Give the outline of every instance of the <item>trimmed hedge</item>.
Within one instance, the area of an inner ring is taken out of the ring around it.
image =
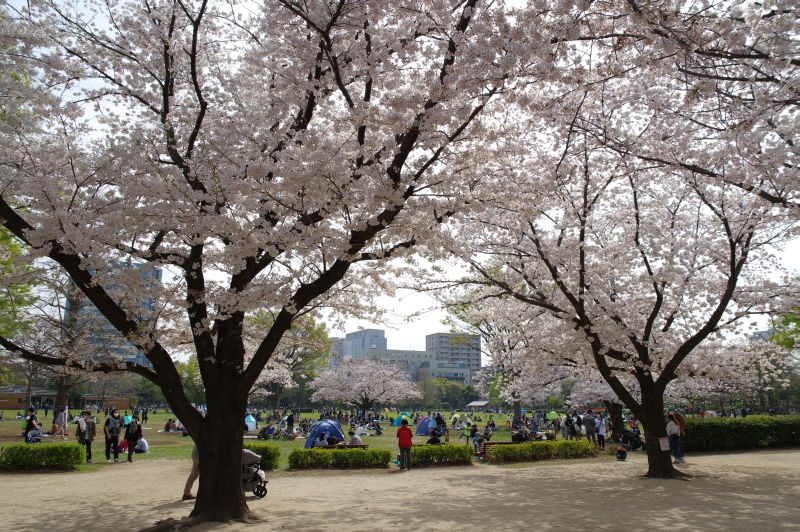
[[[685,451],[711,451],[756,448],[791,446],[800,445],[800,415],[780,416],[759,416],[732,418],[687,418],[686,435],[682,442]]]
[[[10,444],[0,448],[0,469],[11,471],[61,470],[74,470],[85,461],[85,447],[77,443],[41,443],[39,444]]]
[[[541,441],[508,445],[493,446],[488,449],[486,461],[499,464],[503,463],[584,457],[597,455],[597,451],[592,443],[587,440],[563,440],[559,441]]]
[[[289,469],[348,469],[371,468],[386,468],[392,458],[392,452],[388,449],[337,449],[327,450],[310,448],[312,449],[295,449],[288,455]]]
[[[472,465],[473,449],[470,445],[441,444],[439,445],[421,445],[412,447],[412,466],[433,466],[456,465]]]
[[[275,470],[278,468],[280,460],[280,448],[277,446],[272,444],[258,443],[249,443],[245,442],[243,448],[251,451],[261,456],[261,465],[264,470]]]

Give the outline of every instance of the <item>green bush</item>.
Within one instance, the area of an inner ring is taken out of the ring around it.
[[[753,416],[734,418],[688,418],[686,426],[686,437],[682,442],[685,451],[709,451],[790,446],[800,445],[800,414],[789,416]]]
[[[288,458],[290,469],[348,469],[371,468],[383,468],[387,467],[392,457],[391,451],[387,449],[338,449],[326,450],[314,448],[310,449],[293,449]]]
[[[74,470],[85,461],[85,451],[83,446],[77,443],[43,443],[39,444],[11,444],[0,448],[0,470],[21,470],[25,471],[44,470]]]
[[[492,463],[503,463],[584,457],[589,456],[594,456],[597,452],[593,444],[587,440],[561,440],[559,441],[541,441],[508,445],[500,445],[489,447],[486,460]]]
[[[256,443],[245,443],[243,447],[261,456],[261,467],[266,470],[274,470],[278,468],[280,459],[280,448],[274,444]]]
[[[473,450],[472,446],[463,444],[459,445],[442,444],[440,445],[421,445],[412,447],[412,466],[430,466],[453,465],[468,465],[472,464]]]

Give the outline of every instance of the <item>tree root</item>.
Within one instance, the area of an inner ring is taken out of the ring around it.
[[[684,480],[688,480],[695,477],[688,473],[675,469],[672,475],[668,476],[659,475],[657,476],[653,475],[649,472],[642,475],[641,478],[650,479]]]
[[[189,516],[181,519],[170,518],[156,522],[153,526],[141,530],[141,532],[168,532],[188,530],[200,524],[204,523],[217,522],[204,516]],[[232,520],[228,522],[237,522],[247,524],[253,524],[262,523],[265,521],[249,510],[247,515],[240,519]]]

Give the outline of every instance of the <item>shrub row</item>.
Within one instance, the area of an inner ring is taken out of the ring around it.
[[[251,443],[245,442],[243,448],[251,451],[261,456],[261,467],[265,470],[274,470],[278,468],[280,460],[280,448],[277,446],[272,444],[258,443]]]
[[[684,450],[691,451],[709,451],[786,446],[795,446],[800,445],[800,415],[789,416],[750,416],[742,418],[687,418],[686,436],[683,442]]]
[[[443,444],[439,445],[425,445],[413,446],[412,451],[412,466],[430,466],[453,465],[469,465],[472,463],[473,449],[471,445],[458,445]]]
[[[596,452],[594,445],[587,440],[563,440],[559,441],[543,441],[506,445],[493,446],[488,449],[487,456],[487,461],[493,463],[504,463],[581,457],[594,456]]]
[[[85,451],[82,445],[75,443],[42,443],[40,444],[10,444],[0,448],[0,469],[12,471],[59,470],[74,470],[85,461]]]
[[[310,449],[295,449],[288,455],[289,469],[347,469],[370,468],[386,468],[392,458],[392,452],[387,449],[340,449],[326,450],[314,448]]]

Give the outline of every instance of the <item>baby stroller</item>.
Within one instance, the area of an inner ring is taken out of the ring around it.
[[[261,498],[265,497],[267,493],[267,482],[264,470],[260,467],[261,456],[249,450],[244,449],[242,459],[242,483],[244,492],[252,492],[256,497]]]
[[[32,444],[37,443],[41,443],[44,433],[40,430],[35,429],[28,432],[26,438],[26,443]]]
[[[637,450],[643,446],[638,430],[626,430],[623,434],[621,443],[628,449],[633,451]]]

